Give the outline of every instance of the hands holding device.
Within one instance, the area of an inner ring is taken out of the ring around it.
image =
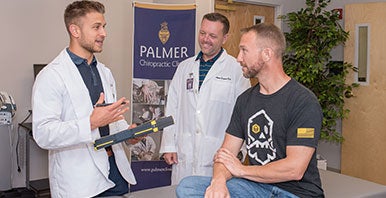
[[[101,93],[99,98],[92,113],[90,117],[91,130],[92,130],[99,127],[107,125],[113,122],[115,122],[124,118],[123,114],[129,110],[128,103],[130,102],[123,97],[113,103],[103,103],[104,101],[104,95],[105,94]]]

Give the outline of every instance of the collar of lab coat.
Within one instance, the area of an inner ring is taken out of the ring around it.
[[[225,49],[224,50],[219,58],[218,58],[209,71],[204,80],[202,86],[206,83],[205,82],[209,80],[214,77],[223,70],[226,69],[226,64],[224,64],[224,61],[226,61],[226,58],[228,55]],[[198,59],[198,65],[200,61]]]

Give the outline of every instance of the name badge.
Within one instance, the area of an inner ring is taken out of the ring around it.
[[[190,73],[186,81],[186,90],[188,91],[192,91],[193,89],[193,81],[194,83],[193,73]]]

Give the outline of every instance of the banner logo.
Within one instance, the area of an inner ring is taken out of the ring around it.
[[[161,25],[161,29],[160,29],[158,34],[159,38],[163,45],[164,44],[168,41],[168,40],[170,36],[170,33],[168,29],[168,25],[167,27],[168,24],[165,20],[164,22],[159,25]]]

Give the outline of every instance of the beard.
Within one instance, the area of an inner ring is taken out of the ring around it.
[[[102,47],[99,47],[93,42],[82,39],[80,42],[81,47],[91,53],[98,53],[102,52]]]
[[[266,63],[262,61],[258,63],[257,62],[257,67],[250,68],[246,66],[243,66],[243,76],[246,78],[256,78],[258,74],[262,67],[263,68],[265,64]]]
[[[257,71],[253,69],[248,69],[247,67],[243,67],[245,68],[245,72],[243,69],[243,76],[246,78],[253,78],[257,75]]]
[[[84,44],[83,43],[82,47],[91,53],[98,53],[102,52],[102,48],[95,47],[95,45],[91,44],[86,44],[88,43]]]

